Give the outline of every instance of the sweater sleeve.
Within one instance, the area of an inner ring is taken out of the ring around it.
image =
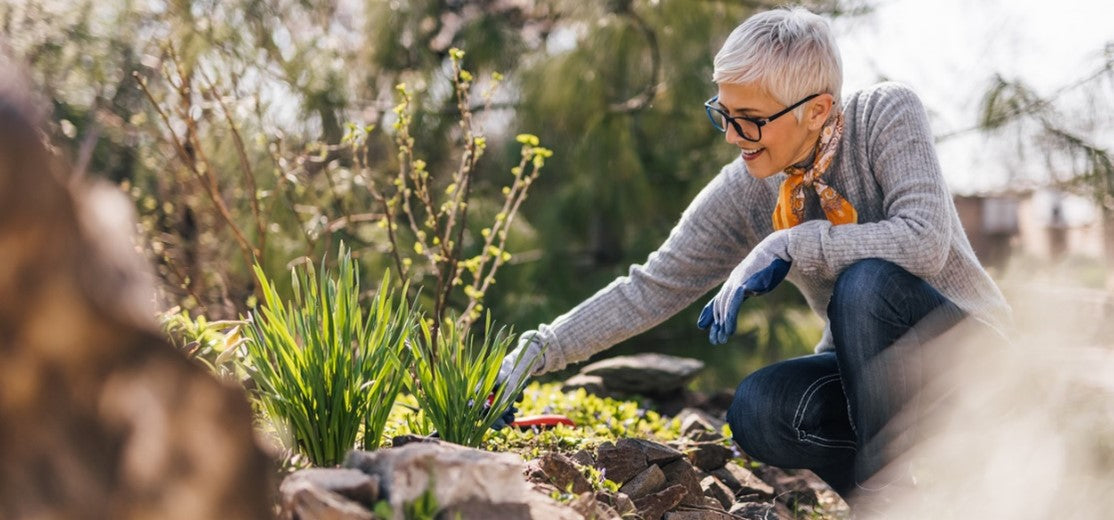
[[[628,275],[620,277],[548,325],[541,325],[535,333],[545,348],[544,361],[535,373],[543,373],[563,368],[570,363],[584,360],[596,353],[655,326],[685,308],[697,298],[724,280],[749,249],[749,242],[744,236],[753,236],[753,232],[745,233],[741,224],[743,217],[737,209],[737,189],[730,176],[740,174],[729,164],[697,196],[685,211],[663,244],[643,264],[631,266]]]
[[[893,262],[923,279],[943,270],[949,251],[951,227],[948,218],[951,201],[936,154],[926,112],[918,97],[906,87],[890,82],[865,95],[870,96],[856,117],[866,118],[864,133],[854,137],[865,140],[866,170],[859,173],[873,176],[883,195],[884,220],[876,222],[833,226],[826,220],[809,221],[791,229],[789,233],[789,252],[795,267],[831,280],[854,262],[868,258],[880,258]]]

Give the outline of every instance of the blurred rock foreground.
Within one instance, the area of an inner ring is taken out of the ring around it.
[[[77,181],[66,181],[40,137],[41,120],[26,89],[17,84],[15,70],[0,58],[0,465],[0,518],[239,519],[271,517],[273,468],[253,439],[251,411],[241,392],[226,387],[167,343],[154,326],[147,280],[129,239],[134,229],[129,203],[112,189],[79,189]]]

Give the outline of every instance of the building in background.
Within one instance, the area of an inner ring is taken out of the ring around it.
[[[1093,202],[1085,198],[1056,190],[1044,188],[1014,192],[1007,192],[990,195],[956,195],[954,199],[961,221],[976,254],[982,263],[989,268],[1004,269],[1010,257],[1019,255],[1051,263],[1070,257],[1101,260],[1103,256],[1103,223]]]

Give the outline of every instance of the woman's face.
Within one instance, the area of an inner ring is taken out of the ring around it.
[[[817,142],[821,128],[831,108],[832,95],[824,94],[803,104],[804,116],[799,121],[792,112],[778,117],[761,127],[761,136],[758,142],[748,141],[738,134],[733,125],[727,125],[725,135],[728,142],[740,148],[742,157],[751,176],[760,179],[764,179],[808,158]],[[719,85],[719,103],[730,116],[743,116],[762,119],[784,110],[786,106],[776,100],[756,83],[735,84],[723,83]]]

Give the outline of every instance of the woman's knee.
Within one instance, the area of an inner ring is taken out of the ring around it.
[[[845,302],[856,303],[870,299],[888,286],[893,284],[895,277],[907,277],[916,278],[903,268],[889,261],[876,258],[868,258],[855,263],[843,270],[837,278],[833,288],[832,305],[838,305]]]
[[[855,323],[865,318],[896,310],[895,301],[924,282],[901,267],[891,262],[875,258],[860,260],[847,268],[836,279],[828,309],[828,315],[835,334],[840,326],[846,323]]]
[[[777,427],[778,421],[775,414],[771,414],[768,404],[773,398],[770,394],[772,390],[766,383],[765,370],[759,370],[743,380],[738,387],[731,405],[727,412],[726,418],[732,432],[732,437],[741,450],[751,457],[764,462],[773,463],[780,443]]]

